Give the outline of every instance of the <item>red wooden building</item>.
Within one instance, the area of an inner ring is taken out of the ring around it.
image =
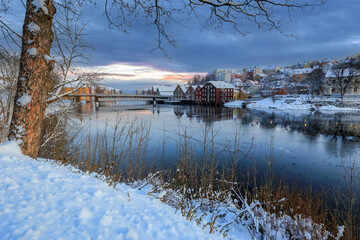
[[[225,103],[233,100],[234,88],[232,85],[221,81],[211,81],[207,83],[202,87],[201,96],[201,102],[202,104],[213,105],[222,105]]]
[[[199,85],[193,88],[195,88],[195,103],[197,104],[201,104],[202,100],[201,98],[202,96],[202,88],[203,86],[201,85]]]

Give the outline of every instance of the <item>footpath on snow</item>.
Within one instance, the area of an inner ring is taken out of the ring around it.
[[[175,214],[175,209],[148,195],[145,189],[140,191],[124,184],[118,184],[115,189],[92,175],[80,174],[76,168],[60,166],[50,161],[32,159],[22,155],[16,143],[8,142],[0,146],[0,239],[133,239],[223,239],[220,235],[207,233],[193,222],[188,221],[179,214]]]

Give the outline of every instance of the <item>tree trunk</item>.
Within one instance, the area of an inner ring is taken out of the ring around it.
[[[41,132],[44,119],[44,114],[46,106],[46,98],[52,80],[50,74],[54,65],[54,61],[50,60],[50,51],[53,40],[52,24],[53,16],[56,10],[51,0],[38,0],[40,1],[27,0],[26,9],[26,13],[23,27],[22,44],[22,48],[20,62],[20,67],[16,93],[14,101],[14,110],[10,128],[9,140],[17,140],[23,153],[33,158],[37,158],[39,148],[41,140]]]

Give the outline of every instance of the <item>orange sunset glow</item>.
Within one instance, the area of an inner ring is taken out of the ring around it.
[[[166,70],[156,68],[156,67],[144,65],[137,65],[129,63],[116,63],[110,65],[104,66],[100,66],[84,68],[81,70],[88,71],[93,71],[97,72],[99,76],[107,80],[129,81],[138,80],[148,79],[157,80],[172,81],[180,83],[185,83],[192,79],[194,75],[204,75],[207,73],[197,72],[177,72]]]

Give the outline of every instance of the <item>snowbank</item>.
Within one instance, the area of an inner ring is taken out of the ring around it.
[[[318,100],[314,100],[310,104],[306,96],[301,96],[299,97],[281,97],[274,102],[271,98],[258,99],[254,100],[247,100],[247,108],[251,109],[264,110],[271,109],[275,110],[288,111],[294,111],[292,110],[299,111],[308,112],[316,110],[323,112],[346,112],[359,111],[360,109],[355,107],[339,107],[334,105],[335,103],[332,98],[325,101]],[[241,107],[244,101],[238,100],[240,101],[236,101],[230,102],[225,104],[226,107]]]
[[[0,239],[143,239],[222,239],[226,235],[225,239],[247,240],[252,239],[262,239],[259,229],[263,229],[269,238],[283,240],[294,236],[298,239],[333,239],[340,239],[344,231],[344,227],[339,227],[337,236],[333,236],[323,228],[323,224],[314,224],[310,218],[305,218],[298,214],[293,217],[285,215],[278,216],[265,212],[260,202],[256,201],[249,204],[241,196],[237,195],[243,204],[242,208],[237,208],[232,201],[228,202],[219,202],[214,205],[206,205],[207,199],[196,200],[191,204],[193,208],[181,215],[182,209],[175,213],[175,209],[159,200],[169,197],[175,202],[176,198],[180,197],[178,191],[170,190],[149,185],[138,190],[122,183],[112,187],[93,175],[85,175],[74,167],[60,166],[52,161],[41,160],[37,161],[22,155],[17,144],[13,142],[8,142],[0,146]],[[207,233],[212,225],[215,229],[214,234]],[[194,220],[188,222],[189,217]]]
[[[18,146],[12,142],[8,142],[0,146],[0,239],[147,239],[222,239],[221,235],[212,235],[205,232],[193,222],[189,222],[184,217],[174,213],[174,209],[153,197],[147,196],[146,189],[138,191],[124,184],[117,185],[115,189],[92,175],[79,174],[77,169],[57,165],[52,162],[43,160],[36,161],[22,155]]]

